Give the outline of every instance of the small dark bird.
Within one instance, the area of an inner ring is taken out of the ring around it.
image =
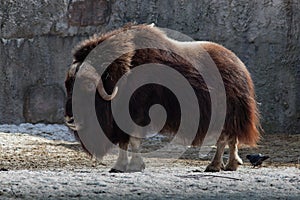
[[[260,166],[262,165],[263,161],[269,158],[269,156],[265,156],[261,154],[250,154],[252,155],[247,155],[246,157],[250,162],[253,166],[253,167]]]

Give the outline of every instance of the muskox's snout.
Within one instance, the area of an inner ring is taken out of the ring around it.
[[[72,117],[68,116],[65,116],[65,123],[71,130],[76,131],[77,131],[77,128],[75,123],[73,115]]]
[[[65,119],[66,123],[71,124],[75,123],[74,122],[74,118],[73,117],[65,116]]]

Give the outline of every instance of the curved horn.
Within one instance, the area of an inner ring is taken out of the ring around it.
[[[93,81],[96,81],[94,82],[97,86],[97,90],[102,98],[107,101],[109,101],[113,99],[116,95],[118,91],[118,87],[115,87],[111,95],[107,94],[103,85],[102,79],[101,78],[93,66],[89,63],[88,62],[84,62],[81,66],[81,70],[79,71],[82,73],[77,75],[80,76],[87,77]]]
[[[118,91],[118,87],[115,87],[111,95],[107,94],[103,85],[103,83],[101,79],[102,78],[100,78],[97,88],[97,90],[102,98],[107,101],[109,101],[113,99],[116,95]]]

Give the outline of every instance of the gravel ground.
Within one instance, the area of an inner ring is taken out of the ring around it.
[[[39,125],[23,124],[18,126],[12,125],[0,125],[0,199],[136,199],[247,199],[300,199],[300,167],[299,163],[300,141],[300,135],[266,135],[262,141],[256,149],[242,148],[240,154],[246,163],[235,172],[205,173],[203,172],[213,152],[205,159],[199,159],[197,153],[199,149],[193,148],[186,152],[181,159],[173,160],[158,158],[145,158],[146,168],[144,172],[134,173],[112,174],[107,172],[117,157],[115,149],[100,162],[86,155],[65,126],[59,125]],[[269,155],[271,158],[260,168],[252,168],[245,159],[245,154],[258,152]],[[146,146],[156,142],[146,142]]]
[[[210,199],[277,199],[299,199],[300,195],[300,186],[299,169],[293,168],[265,168],[258,170],[248,168],[250,167],[243,168],[237,172],[205,173],[192,171],[196,167],[151,167],[140,173],[109,174],[106,169],[96,169],[86,168],[69,171],[70,170],[40,170],[34,171],[26,170],[2,172],[0,176],[1,180],[0,199],[19,198],[23,198],[34,199],[39,198],[46,199],[71,199],[75,198],[86,199],[197,199],[201,198]]]

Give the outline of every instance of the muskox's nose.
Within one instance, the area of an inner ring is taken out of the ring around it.
[[[65,116],[65,122],[69,124],[73,124],[74,122],[74,118],[73,117]]]
[[[71,130],[76,131],[77,129],[75,123],[73,115],[72,117],[68,116],[65,116],[65,123]]]

